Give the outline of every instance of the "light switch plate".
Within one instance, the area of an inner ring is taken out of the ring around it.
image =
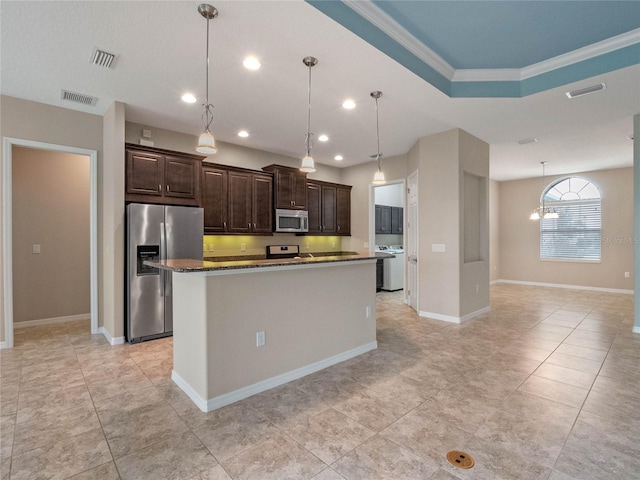
[[[432,244],[432,252],[442,253],[446,251],[445,244]]]
[[[40,254],[41,252],[41,246],[38,244],[33,244],[32,247],[32,253],[35,254]]]

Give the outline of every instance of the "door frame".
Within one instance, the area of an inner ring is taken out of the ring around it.
[[[402,188],[402,197],[403,211],[406,212],[407,203],[406,186],[406,179],[391,180],[381,185],[369,184],[369,252],[375,252],[375,188],[399,184]],[[407,270],[407,257],[405,253],[405,277],[403,283],[403,300],[406,304],[408,299],[406,294],[407,290],[407,278],[406,274]],[[403,213],[403,232],[406,232],[407,216]],[[406,235],[403,234],[403,247],[406,253],[407,242]]]
[[[97,191],[98,151],[94,150],[9,137],[3,137],[3,159],[2,172],[3,204],[2,208],[3,228],[3,261],[4,269],[3,284],[4,302],[5,340],[0,344],[0,348],[10,348],[14,346],[13,295],[12,242],[12,150],[14,146],[89,156],[90,168],[89,180],[90,184],[90,220],[89,224],[90,234],[90,302],[91,334],[98,334],[98,239],[97,230],[98,216]]]

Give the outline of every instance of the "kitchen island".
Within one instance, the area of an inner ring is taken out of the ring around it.
[[[172,379],[196,404],[202,411],[210,411],[356,356],[376,348],[375,293],[376,261],[379,255],[365,253],[361,254],[316,257],[213,262],[187,259],[182,260],[146,261],[147,265],[173,272],[174,361]]]

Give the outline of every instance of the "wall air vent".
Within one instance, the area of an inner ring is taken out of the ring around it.
[[[606,89],[606,83],[601,83],[599,84],[588,87],[567,92],[566,93],[567,97],[571,99],[574,98],[592,93],[600,91]]]
[[[111,68],[116,58],[116,55],[105,51],[95,47],[91,55],[90,62],[96,65],[101,66],[107,68]]]
[[[534,143],[536,143],[539,141],[535,138],[525,138],[527,139],[522,139],[517,142],[518,144],[523,145]]]
[[[61,99],[78,103],[91,106],[95,106],[98,100],[98,98],[87,95],[69,91],[67,90],[61,90]]]

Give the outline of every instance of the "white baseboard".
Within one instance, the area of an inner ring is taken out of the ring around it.
[[[4,341],[2,342],[0,342],[0,350],[3,349],[8,348],[6,342]]]
[[[495,282],[498,283],[502,283],[535,286],[557,288],[573,289],[580,290],[595,291],[611,293],[634,294],[633,290],[620,289],[616,289],[601,287],[582,286],[576,285],[560,284],[537,282],[524,281],[500,279]]]
[[[498,279],[496,280],[494,280],[490,281],[490,285],[494,285],[499,283],[502,281]]]
[[[30,327],[47,325],[63,323],[80,320],[85,320],[90,321],[91,316],[90,312],[85,314],[81,314],[65,316],[26,321],[16,322],[13,323],[14,329]]]
[[[634,326],[632,330],[633,333],[637,333],[640,334],[640,326]]]
[[[419,312],[419,316],[447,322],[451,323],[455,323],[459,324],[483,314],[490,311],[490,307],[485,307],[483,308],[465,315],[461,317],[458,317],[422,311]]]
[[[112,346],[117,345],[124,344],[125,342],[125,338],[124,336],[120,337],[112,337],[110,333],[106,330],[104,326],[103,327],[99,327],[98,332],[99,333],[103,334],[103,335]]]
[[[191,398],[201,411],[205,412],[209,412],[262,392],[276,387],[339,363],[377,348],[377,342],[374,341],[314,363],[261,381],[234,391],[206,400],[196,393],[186,381],[174,370],[172,373],[172,380]]]

